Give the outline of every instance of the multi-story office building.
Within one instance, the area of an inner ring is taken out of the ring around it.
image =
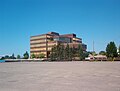
[[[49,57],[51,50],[53,46],[58,44],[59,43],[60,43],[65,46],[66,46],[68,43],[70,47],[74,47],[77,48],[79,44],[81,45],[84,51],[86,51],[87,47],[88,46],[82,43],[82,39],[81,38],[77,38],[76,35],[77,34],[71,34],[59,35],[59,33],[54,32],[50,32],[46,34],[43,34],[35,36],[31,36],[30,41],[30,54],[35,54],[36,56],[42,53],[45,54],[45,57]]]

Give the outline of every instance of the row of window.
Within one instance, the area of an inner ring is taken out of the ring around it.
[[[31,37],[31,40],[42,38],[46,38],[46,35],[40,35],[42,36],[37,36]]]
[[[37,50],[42,51],[47,49],[45,48],[32,48],[29,50],[34,51],[39,51]],[[47,50],[51,50],[52,47],[48,47]]]
[[[41,54],[41,53],[46,55],[46,52],[31,52],[31,56],[33,54],[37,55]]]
[[[45,43],[43,44],[38,44],[30,45],[31,47],[35,47],[48,46],[53,46],[57,44],[55,43],[46,43],[48,44]]]

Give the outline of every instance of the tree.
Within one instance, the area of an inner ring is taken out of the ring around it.
[[[73,45],[72,51],[73,55],[73,60],[75,60],[75,58],[77,55],[77,47],[76,49]]]
[[[58,44],[59,45],[55,45],[51,50],[50,57],[51,61],[54,61],[58,60],[56,61],[65,60],[70,60],[68,61],[75,60],[72,58],[79,57],[77,56],[81,57],[81,60],[84,59],[85,55],[84,57],[83,52],[81,45],[79,48],[73,48],[75,47],[71,48],[73,47],[69,47],[69,44],[66,45],[66,48],[64,45]],[[79,51],[78,52],[78,50],[79,50]]]
[[[59,61],[64,60],[64,45],[58,44],[57,47],[57,51],[56,49],[57,53],[57,60]]]
[[[20,59],[20,55],[17,55],[17,59]]]
[[[118,52],[120,58],[120,47],[119,45]]]
[[[72,61],[74,55],[73,52],[73,48],[69,48],[69,60]]]
[[[7,54],[4,58],[5,59],[9,59],[10,58]]]
[[[117,53],[117,48],[114,42],[110,42],[110,44],[109,42],[106,48],[106,53],[107,57],[109,57],[113,59],[115,56],[116,58],[118,54]]]
[[[56,56],[58,61],[62,60],[61,59],[61,45],[59,43],[56,47]]]
[[[52,62],[53,61],[58,60],[56,61],[64,60],[64,45],[58,44],[59,45],[54,45],[54,46],[51,50],[50,58]]]
[[[4,60],[5,58],[6,57],[2,57],[0,60]]]
[[[64,54],[65,60],[69,60],[70,59],[69,50],[69,46],[68,43],[65,49],[65,56]]]
[[[45,54],[41,53],[38,55],[38,58],[44,58],[45,56]]]
[[[35,54],[31,54],[31,58],[35,58],[36,57]]]
[[[13,52],[12,56],[8,57],[11,59],[16,59],[14,55],[14,54]]]
[[[91,52],[93,56],[99,55],[94,51],[92,52]]]
[[[54,46],[51,50],[50,57],[51,61],[55,61],[55,60],[59,61],[64,60],[64,53],[65,55],[64,50],[64,45],[58,44],[59,45],[54,45]]]
[[[50,56],[50,60],[53,61],[55,60],[54,51],[54,46],[51,50]]]
[[[61,45],[60,57],[60,60],[64,60],[64,54],[65,50],[64,49],[64,45]]]
[[[104,51],[100,51],[99,54],[102,55],[106,55],[106,52]]]
[[[83,50],[81,45],[78,45],[78,54],[79,60],[83,60]]]
[[[23,54],[24,58],[24,59],[28,59],[29,57],[29,53],[27,51]]]
[[[89,52],[83,52],[83,55],[84,59],[89,56]]]
[[[55,44],[51,50],[50,58],[52,62],[53,61],[57,60],[57,46]]]

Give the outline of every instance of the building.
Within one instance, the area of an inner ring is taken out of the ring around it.
[[[89,57],[85,58],[85,60],[92,61],[96,60],[97,61],[106,61],[107,60],[107,56],[105,55],[98,55],[94,56],[91,54],[89,54]]]
[[[50,55],[51,50],[54,45],[58,45],[58,43],[60,43],[64,45],[65,47],[68,43],[70,47],[74,47],[77,48],[79,44],[81,45],[84,51],[86,51],[87,47],[88,46],[82,43],[82,39],[81,38],[77,38],[76,35],[77,34],[69,34],[61,35],[58,33],[54,32],[50,32],[46,34],[43,34],[35,36],[31,36],[30,39],[30,55],[35,54],[36,56],[42,53],[43,55],[44,53],[46,58],[47,56],[47,59]]]

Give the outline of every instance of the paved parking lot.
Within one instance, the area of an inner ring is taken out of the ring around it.
[[[0,63],[0,91],[120,91],[120,62],[21,62],[19,63]]]

